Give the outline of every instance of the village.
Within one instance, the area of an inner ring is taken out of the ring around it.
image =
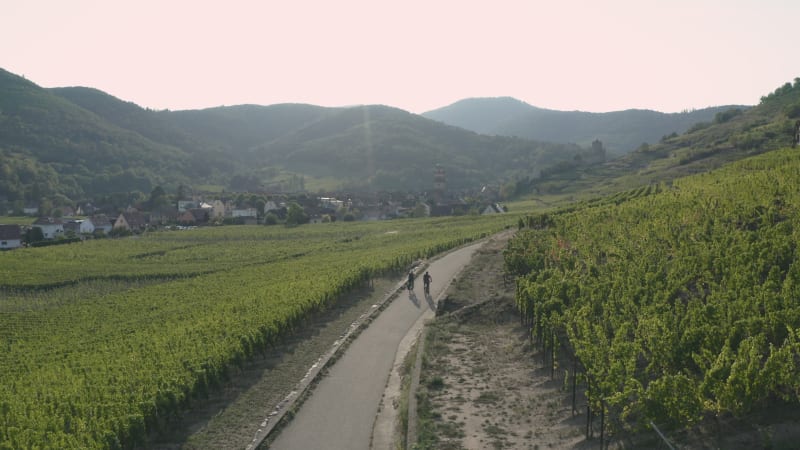
[[[57,214],[42,216],[36,207],[25,208],[24,214],[31,217],[31,224],[3,224],[0,217],[0,250],[8,250],[28,246],[43,246],[71,243],[93,238],[120,237],[160,230],[185,230],[200,226],[245,225],[294,225],[337,222],[386,220],[419,217],[490,214],[504,213],[507,209],[498,202],[494,191],[483,189],[480,196],[452,196],[403,193],[387,193],[363,194],[357,197],[345,194],[340,199],[334,196],[284,195],[238,195],[232,198],[213,198],[209,195],[198,195],[186,200],[169,201],[157,198],[137,205],[130,205],[120,212],[106,212],[88,202],[75,207],[65,206],[58,208]]]

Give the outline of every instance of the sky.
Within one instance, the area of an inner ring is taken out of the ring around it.
[[[0,0],[0,67],[44,87],[89,86],[146,108],[180,110],[242,104],[306,103],[323,106],[385,104],[419,114],[466,98],[510,96],[541,108],[603,112],[637,108],[669,112],[732,104],[755,105],[760,98],[800,75],[800,0],[323,0]]]

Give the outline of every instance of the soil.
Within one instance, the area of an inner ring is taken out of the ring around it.
[[[542,368],[541,356],[530,342],[526,328],[521,326],[515,309],[513,281],[504,282],[502,252],[511,233],[506,233],[491,240],[476,254],[471,264],[453,284],[439,306],[439,317],[428,327],[419,389],[416,395],[419,400],[417,448],[454,449],[512,448],[519,449],[572,448],[597,447],[597,441],[587,442],[584,437],[585,417],[577,413],[573,416],[571,392],[564,389],[563,377],[551,378],[551,370]]]

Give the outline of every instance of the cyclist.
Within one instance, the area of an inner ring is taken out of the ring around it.
[[[430,292],[430,284],[432,281],[432,277],[427,270],[423,277],[424,287],[425,294]]]

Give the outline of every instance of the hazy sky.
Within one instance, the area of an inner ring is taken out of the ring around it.
[[[642,107],[667,112],[725,104],[757,104],[761,96],[800,75],[800,0],[480,0],[216,0],[0,0],[0,67],[47,87],[80,85],[97,88],[122,99],[155,109],[191,109],[247,103],[268,104],[291,102],[321,105],[384,104],[419,113],[470,97],[512,96],[538,107],[564,110],[609,111]]]

